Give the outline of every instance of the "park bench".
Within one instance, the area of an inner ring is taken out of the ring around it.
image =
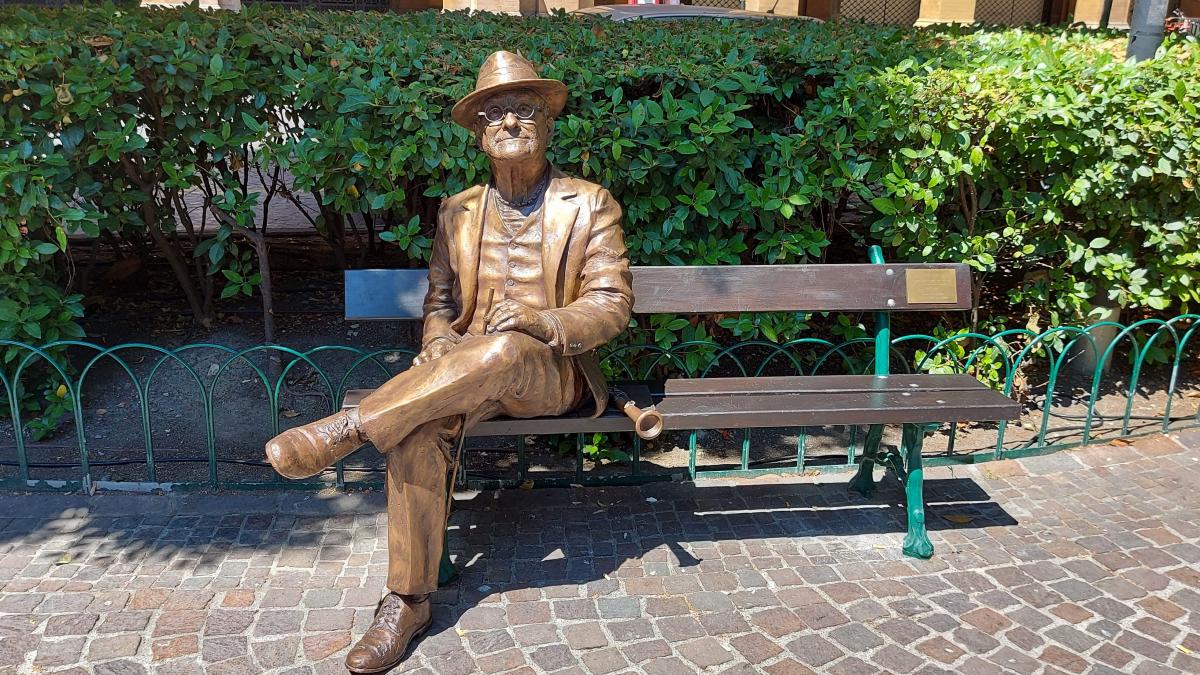
[[[970,310],[972,297],[970,271],[964,264],[885,264],[878,247],[872,247],[870,264],[660,267],[633,267],[634,314],[706,314],[752,312],[874,312],[874,375],[837,375],[674,378],[661,383],[622,383],[622,387],[639,405],[655,405],[663,417],[665,430],[678,430],[845,425],[869,425],[859,469],[850,486],[868,497],[874,490],[873,468],[877,462],[893,472],[905,488],[909,529],[902,549],[906,555],[928,559],[933,551],[926,533],[923,496],[922,443],[925,433],[943,423],[1016,420],[1019,404],[964,374],[889,374],[890,312]],[[345,272],[345,313],[347,320],[421,320],[422,303],[427,287],[426,270],[367,269]],[[467,432],[472,436],[517,436],[519,445],[525,435],[633,431],[632,421],[610,405],[605,415],[595,419],[579,414],[528,419],[499,418],[483,421]],[[881,450],[882,425],[903,424],[902,442],[899,450]],[[342,407],[352,407],[373,390],[348,390]],[[695,476],[694,451],[690,475]]]

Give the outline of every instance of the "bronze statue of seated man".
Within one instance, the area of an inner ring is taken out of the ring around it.
[[[266,445],[268,459],[280,474],[294,478],[313,476],[369,441],[386,454],[389,564],[387,589],[371,627],[347,655],[346,665],[355,674],[387,671],[403,659],[410,641],[428,629],[432,619],[428,595],[436,589],[447,514],[446,486],[453,442],[459,432],[482,420],[501,415],[528,417],[563,414],[592,399],[596,416],[604,411],[608,391],[594,351],[627,328],[633,301],[621,208],[608,191],[598,185],[566,176],[549,163],[545,155],[555,119],[566,103],[567,89],[560,81],[540,78],[532,64],[518,55],[502,51],[491,54],[481,68],[474,91],[453,106],[452,120],[471,131],[492,163],[492,180],[444,199],[439,212],[424,308],[422,348],[412,365],[363,400],[359,407],[280,434]]]

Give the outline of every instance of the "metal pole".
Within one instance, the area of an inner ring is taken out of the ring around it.
[[[1153,58],[1164,37],[1164,26],[1167,15],[1168,0],[1136,0],[1134,6],[1130,29],[1130,36],[1126,56],[1139,62]]]
[[[886,311],[880,311],[875,313],[876,328],[875,333],[875,374],[879,376],[886,376],[890,374],[890,348],[891,336],[890,313]],[[877,245],[871,245],[868,250],[870,263],[881,265],[885,263],[881,247]]]
[[[1113,4],[1113,0],[1105,0],[1103,4],[1102,13],[1099,22],[1099,28],[1106,29],[1109,25]]]

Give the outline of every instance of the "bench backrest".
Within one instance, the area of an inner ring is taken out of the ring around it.
[[[695,314],[788,311],[934,311],[971,309],[971,276],[967,265],[950,263],[892,264],[864,264],[677,266],[633,267],[635,314],[664,313]],[[413,320],[422,318],[422,304],[427,287],[426,269],[367,269],[345,271],[345,317],[354,320]]]

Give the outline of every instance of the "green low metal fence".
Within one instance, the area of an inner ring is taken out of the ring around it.
[[[282,427],[335,411],[347,389],[378,385],[407,365],[414,353],[411,348],[365,349],[348,346],[323,346],[301,350],[273,344],[239,348],[201,342],[172,348],[134,342],[108,347],[82,341],[61,341],[39,346],[0,339],[2,348],[17,348],[18,355],[0,370],[0,378],[8,403],[6,420],[0,420],[0,487],[25,489],[160,488],[313,488],[381,485],[378,453],[360,452],[316,479],[285,482],[262,460],[261,446]],[[1122,324],[1104,322],[1085,327],[1061,326],[1040,332],[1017,328],[989,335],[965,332],[946,336],[915,334],[893,337],[888,316],[879,315],[874,336],[832,341],[808,336],[780,344],[757,339],[726,346],[704,341],[669,345],[624,344],[609,348],[602,363],[615,379],[657,379],[669,373],[692,377],[740,375],[932,372],[968,372],[1025,403],[1027,413],[1018,425],[948,425],[938,433],[943,442],[926,444],[929,464],[970,463],[1044,453],[1067,447],[1200,425],[1200,413],[1194,411],[1197,364],[1192,339],[1200,314]],[[733,435],[699,429],[673,438],[686,444],[687,465],[662,466],[632,434],[607,439],[629,451],[629,461],[601,464],[584,456],[591,438],[580,434],[535,457],[528,438],[515,438],[515,447],[471,446],[465,480],[476,488],[537,482],[545,485],[623,483],[659,480],[841,470],[855,466],[865,445],[878,441],[878,431],[839,427],[834,429],[750,430]],[[59,436],[37,441],[27,439],[20,392],[48,382],[62,385],[69,412]],[[162,438],[170,414],[186,438],[168,452]],[[307,396],[321,399],[304,413],[283,407],[281,402]],[[815,452],[813,442],[844,441],[844,450]],[[1089,357],[1095,365],[1082,374],[1068,363]],[[758,438],[773,449],[756,457],[752,440]],[[1097,334],[1116,332],[1110,344],[1097,343]],[[498,458],[506,468],[500,471],[482,464]],[[282,359],[273,377],[271,358]],[[709,440],[725,448],[710,453]]]

